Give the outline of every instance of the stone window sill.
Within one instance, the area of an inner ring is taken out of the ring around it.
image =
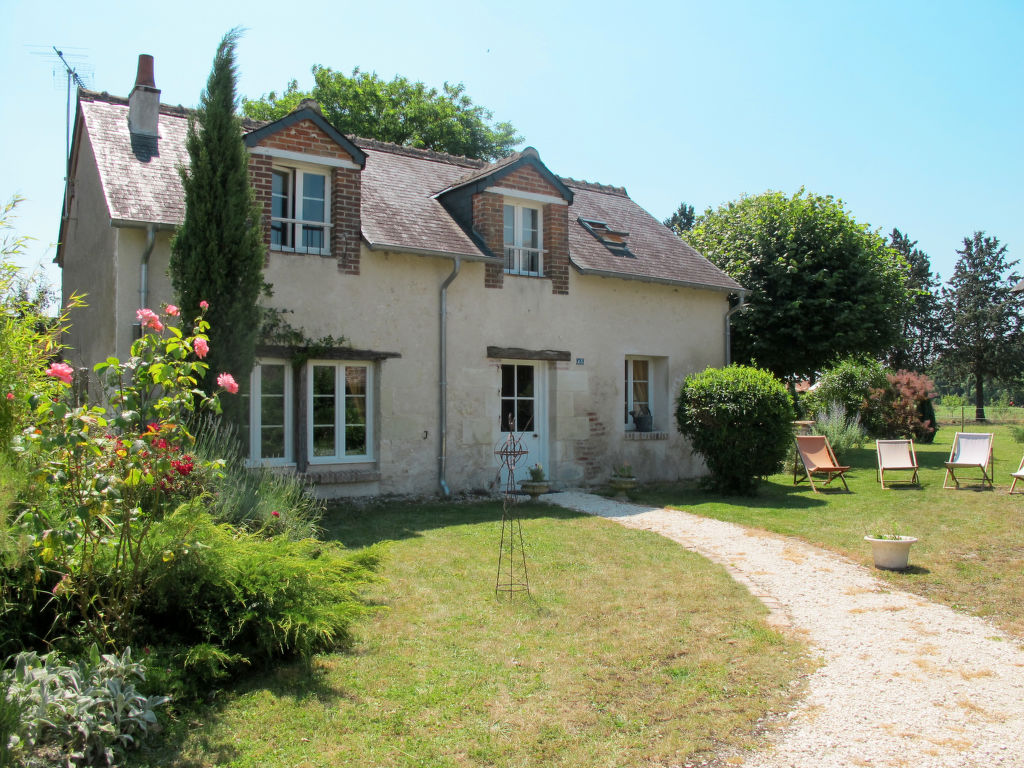
[[[376,482],[380,481],[381,477],[380,471],[363,469],[355,470],[320,470],[311,468],[299,476],[305,480],[317,484],[352,484]]]

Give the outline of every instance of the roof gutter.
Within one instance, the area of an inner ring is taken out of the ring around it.
[[[384,251],[424,256],[430,256],[468,261],[490,263],[504,263],[502,259],[480,254],[461,254],[450,252],[383,243],[367,243],[368,248],[372,251]]]
[[[623,279],[649,283],[708,290],[737,295],[743,298],[750,294],[749,290],[738,286],[731,287],[688,281],[663,278],[606,270],[582,268],[574,263],[573,265],[580,274],[602,277]]]
[[[139,220],[112,218],[109,224],[113,227],[120,228],[153,228],[158,231],[174,231],[181,225],[167,222],[154,222]]]
[[[440,372],[439,381],[439,446],[438,469],[440,491],[445,498],[452,496],[446,478],[447,444],[447,316],[447,289],[459,274],[461,267],[461,256],[455,255],[452,271],[440,286],[439,317],[439,345],[440,353],[439,368]]]

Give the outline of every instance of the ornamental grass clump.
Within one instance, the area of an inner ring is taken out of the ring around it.
[[[715,490],[728,493],[750,494],[755,491],[760,479],[777,472],[792,442],[793,411],[784,385],[767,371],[745,366],[733,365],[723,369],[710,368],[686,378],[677,397],[676,421],[680,432],[690,439],[695,451],[703,457],[709,471],[708,484]]]
[[[814,427],[814,432],[827,438],[835,453],[840,455],[852,448],[862,446],[866,438],[866,431],[861,423],[859,413],[848,414],[842,403],[834,401],[828,408],[818,414]]]

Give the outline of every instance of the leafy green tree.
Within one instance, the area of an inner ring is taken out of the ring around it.
[[[725,204],[700,216],[685,239],[751,292],[747,299],[750,309],[733,317],[735,360],[750,361],[784,379],[812,376],[832,360],[851,355],[878,355],[888,350],[898,336],[902,308],[907,299],[905,265],[899,254],[887,247],[882,237],[854,219],[839,200],[800,191],[791,197],[772,191]]]
[[[895,227],[889,235],[889,245],[904,258],[907,265],[907,278],[908,300],[904,307],[899,340],[887,355],[887,361],[893,369],[923,371],[934,362],[936,354],[936,342],[941,333],[941,322],[939,318],[939,277],[932,272],[928,255],[916,247],[918,241],[914,241]]]
[[[208,358],[209,370],[230,372],[239,382],[246,382],[253,365],[261,315],[256,300],[267,288],[262,273],[265,255],[259,208],[248,175],[248,153],[243,142],[241,121],[237,114],[235,50],[240,31],[236,28],[227,33],[218,47],[209,79],[197,110],[189,120],[186,144],[191,167],[179,169],[185,193],[185,217],[173,240],[170,267],[172,282],[182,313],[189,320],[199,315],[201,301],[210,304],[205,316],[211,324]],[[239,397],[226,404],[225,413],[235,421],[243,415]],[[209,376],[202,385],[211,394],[218,386]]]
[[[304,98],[313,98],[319,102],[325,118],[342,133],[491,161],[512,154],[514,146],[523,141],[509,121],[491,125],[492,111],[473,103],[461,83],[455,85],[445,82],[441,91],[398,75],[392,81],[384,81],[375,73],[367,73],[355,68],[350,76],[316,64],[312,69],[315,84],[311,92],[300,91],[295,80],[291,81],[283,93],[271,92],[256,100],[243,99],[243,114],[257,120],[276,120],[296,109]]]
[[[944,329],[939,364],[949,375],[973,378],[977,421],[985,421],[984,388],[986,378],[1009,382],[1019,373],[1024,357],[1024,335],[1020,313],[1022,302],[1020,294],[1011,293],[1011,289],[1022,277],[1012,269],[1019,263],[1007,259],[1007,247],[997,239],[977,230],[972,237],[964,238],[963,248],[957,251],[959,257],[941,301],[941,321]]]
[[[695,214],[694,207],[683,201],[677,210],[668,218],[663,221],[664,225],[668,227],[681,236],[686,232],[692,229],[695,222]]]

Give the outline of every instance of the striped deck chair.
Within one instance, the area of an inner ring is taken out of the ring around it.
[[[849,491],[845,478],[845,474],[851,467],[839,465],[827,437],[820,435],[799,435],[794,437],[797,453],[804,467],[806,474],[806,478],[798,478],[798,467],[794,466],[794,485],[807,479],[815,493],[819,492],[813,481],[813,474],[824,475],[829,477],[823,486],[829,485],[837,476],[842,482],[845,488]]]
[[[970,433],[956,432],[954,439],[949,460],[945,463],[946,469],[943,488],[960,488],[960,483],[955,473],[957,469],[978,468],[982,473],[982,486],[987,482],[990,488],[993,487],[992,471],[993,451],[993,433]],[[956,486],[948,486],[948,480],[951,476]]]
[[[1009,492],[1010,494],[1014,493],[1015,486],[1018,480],[1024,480],[1024,458],[1022,458],[1021,463],[1017,471],[1010,474],[1014,478]]]
[[[919,485],[918,466],[913,441],[909,439],[894,439],[892,440],[876,440],[876,449],[878,464],[876,479],[880,480],[883,490],[885,486],[884,471],[912,471],[912,477],[906,482]]]

